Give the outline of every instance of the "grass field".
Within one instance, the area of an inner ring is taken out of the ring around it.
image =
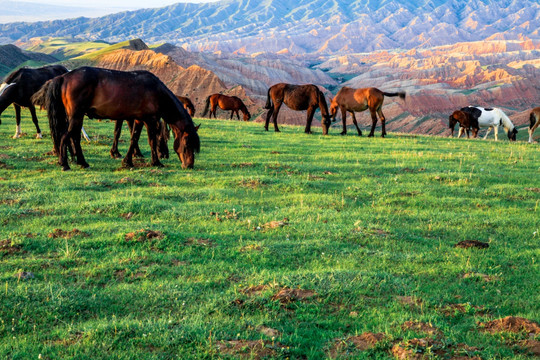
[[[182,170],[177,157],[164,161],[165,169],[148,168],[149,152],[144,133],[140,145],[147,158],[131,170],[121,168],[121,162],[108,157],[114,124],[87,120],[84,126],[94,141],[82,144],[90,169],[62,172],[54,157],[44,154],[52,149],[50,138],[32,139],[35,131],[26,111],[22,124],[26,137],[13,141],[13,110],[5,111],[0,129],[0,358],[5,359],[131,359],[268,358],[315,359],[329,357],[387,359],[401,351],[432,358],[530,359],[523,341],[539,340],[540,334],[484,332],[481,323],[511,315],[537,321],[540,317],[539,254],[540,152],[537,144],[500,142],[391,134],[385,139],[338,135],[340,124],[330,130],[330,136],[304,135],[302,127],[282,126],[282,133],[264,132],[261,124],[199,119],[202,148],[193,170]],[[361,333],[380,333],[381,340],[368,350],[361,350]],[[487,249],[462,249],[453,246],[464,239],[490,243]],[[125,153],[128,139],[124,130],[120,151]],[[45,115],[41,114],[44,132],[48,133]]]

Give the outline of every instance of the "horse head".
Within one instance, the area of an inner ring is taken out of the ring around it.
[[[336,100],[336,97],[335,97],[331,100],[330,109],[330,115],[333,123],[334,122],[336,121],[336,116],[338,108],[338,104]]]
[[[197,132],[200,126],[201,125],[193,126],[191,131],[183,131],[177,126],[172,127],[175,134],[174,146],[174,150],[178,155],[182,163],[182,168],[184,169],[188,168],[192,169],[194,166],[195,156],[195,152],[200,152],[200,140]]]
[[[322,115],[322,119],[321,123],[323,134],[323,135],[327,135],[332,122],[332,116],[329,114],[325,114],[327,115]]]
[[[518,132],[518,131],[515,127],[511,130],[510,131],[509,129],[507,134],[510,141],[516,141],[516,136]]]
[[[249,121],[251,117],[251,115],[247,109],[246,110],[243,114],[243,120],[245,121]]]

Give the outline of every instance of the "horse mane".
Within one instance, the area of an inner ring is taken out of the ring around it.
[[[503,126],[509,130],[511,130],[515,128],[515,126],[510,119],[501,109],[497,108],[495,109],[501,117],[503,124]]]
[[[322,115],[329,115],[329,112],[327,103],[324,95],[322,91],[316,86],[315,86],[317,90],[317,94],[319,103],[320,110]],[[326,114],[322,114],[323,110],[323,108]]]

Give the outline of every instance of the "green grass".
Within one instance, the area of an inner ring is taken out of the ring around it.
[[[365,352],[348,347],[350,358],[391,358],[392,343],[428,335],[401,328],[406,320],[424,321],[440,329],[439,341],[448,358],[459,342],[478,348],[469,353],[485,359],[528,358],[527,352],[515,344],[528,334],[490,334],[478,331],[478,323],[510,315],[540,320],[539,265],[539,145],[392,134],[385,139],[338,135],[340,127],[332,127],[330,136],[304,135],[302,127],[282,126],[282,133],[264,132],[262,124],[197,119],[202,145],[193,170],[182,171],[177,157],[164,161],[164,169],[147,167],[149,152],[144,134],[140,145],[147,158],[130,171],[107,155],[112,141],[113,123],[85,120],[85,128],[94,141],[81,145],[92,168],[62,173],[54,157],[44,154],[52,149],[50,138],[33,139],[34,127],[25,111],[22,126],[26,136],[12,141],[14,122],[12,109],[5,111],[0,128],[0,240],[10,240],[14,248],[0,248],[0,357],[13,359],[112,359],[237,358],[248,353],[227,355],[216,346],[220,341],[265,339],[276,357],[323,359],[338,340],[368,331],[386,333],[386,340]],[[271,298],[283,287],[313,290],[317,296],[285,304]],[[466,239],[490,242],[486,250],[455,248],[453,244]],[[141,229],[163,232],[163,237],[136,240],[125,235]],[[440,309],[452,304],[468,304],[466,313],[445,314]],[[70,237],[51,237],[56,229],[70,231],[76,228],[83,233]],[[267,284],[267,289],[253,295],[244,294],[243,288]],[[274,339],[258,331],[260,325],[280,331]],[[417,305],[403,304],[399,296],[411,296],[422,302]],[[128,137],[125,129],[119,150],[126,152]],[[25,281],[16,275],[24,270],[35,276]],[[265,224],[284,220],[284,226],[272,228]]]
[[[98,51],[110,46],[108,43],[101,41],[78,41],[68,38],[52,38],[25,50],[43,53],[55,56],[60,60],[65,60],[93,52]]]

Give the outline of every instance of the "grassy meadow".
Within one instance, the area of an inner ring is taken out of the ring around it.
[[[144,131],[140,147],[147,157],[128,170],[109,155],[114,125],[108,121],[85,120],[85,128],[94,141],[82,144],[90,169],[83,170],[73,164],[71,172],[62,172],[54,157],[46,154],[52,147],[44,112],[40,116],[46,138],[34,140],[35,130],[27,112],[23,111],[23,139],[13,140],[15,118],[11,107],[3,114],[0,129],[0,358],[5,359],[165,359],[270,358],[315,359],[330,357],[358,359],[391,359],[396,348],[429,358],[532,359],[522,344],[526,340],[540,340],[525,333],[491,333],[482,331],[482,323],[510,315],[540,321],[539,249],[540,155],[538,144],[515,143],[392,134],[385,139],[339,135],[341,124],[336,124],[324,138],[319,127],[314,135],[304,135],[302,127],[282,126],[282,133],[264,132],[262,124],[219,120],[197,120],[202,146],[193,170],[182,170],[177,156],[164,160],[165,168],[149,168],[149,150]],[[352,340],[366,332],[382,335],[381,340],[365,351]],[[487,249],[462,249],[453,246],[464,239],[490,243]],[[126,125],[119,150],[125,155],[128,142]]]

